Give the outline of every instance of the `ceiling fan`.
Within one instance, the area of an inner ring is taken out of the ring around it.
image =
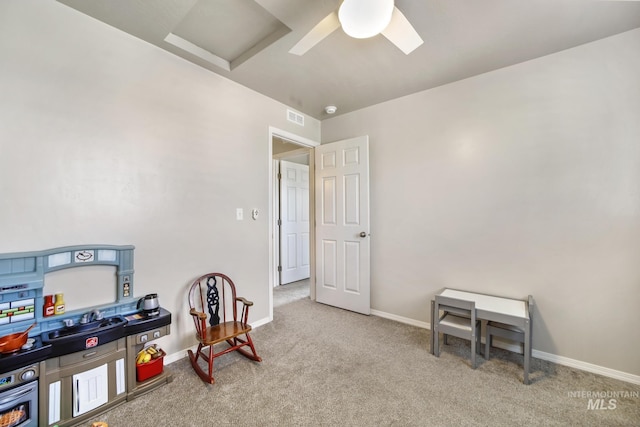
[[[288,51],[293,54],[302,55],[341,26],[348,36],[356,38],[369,38],[381,33],[407,55],[421,45],[423,41],[416,31],[403,14],[394,4],[394,0],[344,0],[338,10],[334,11],[323,19]]]

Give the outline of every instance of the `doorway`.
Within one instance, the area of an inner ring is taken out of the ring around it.
[[[308,262],[307,267],[311,274],[307,277],[293,276],[296,280],[291,284],[296,286],[308,284],[308,296],[315,301],[315,250],[314,222],[315,214],[314,179],[314,152],[313,148],[320,145],[319,143],[279,129],[269,128],[270,175],[272,180],[269,197],[270,235],[271,239],[269,263],[270,267],[269,294],[270,317],[273,321],[274,291],[282,284],[280,267],[285,266],[292,263],[282,259],[283,251],[280,237],[281,225],[278,220],[281,219],[281,212],[280,183],[278,179],[281,161],[297,164],[307,168],[308,184],[308,193],[304,199],[306,207],[305,211],[308,216],[308,234],[306,238],[297,240],[298,246],[295,251],[287,250],[286,255],[303,253]]]

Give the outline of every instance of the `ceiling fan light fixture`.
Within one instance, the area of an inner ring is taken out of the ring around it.
[[[372,37],[382,32],[390,23],[394,7],[394,0],[344,0],[339,9],[338,15],[342,28],[347,35],[356,38],[367,38]]]

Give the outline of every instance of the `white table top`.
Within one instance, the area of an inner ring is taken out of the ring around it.
[[[481,310],[493,312],[521,318],[527,318],[528,316],[526,306],[527,302],[523,300],[506,298],[450,289],[446,289],[439,294],[439,295],[463,300],[474,301],[477,310]]]

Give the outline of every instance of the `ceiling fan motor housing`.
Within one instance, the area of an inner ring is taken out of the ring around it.
[[[390,23],[394,7],[394,0],[344,0],[339,9],[338,16],[343,29],[346,34],[355,38],[367,38],[375,36],[384,30]]]

